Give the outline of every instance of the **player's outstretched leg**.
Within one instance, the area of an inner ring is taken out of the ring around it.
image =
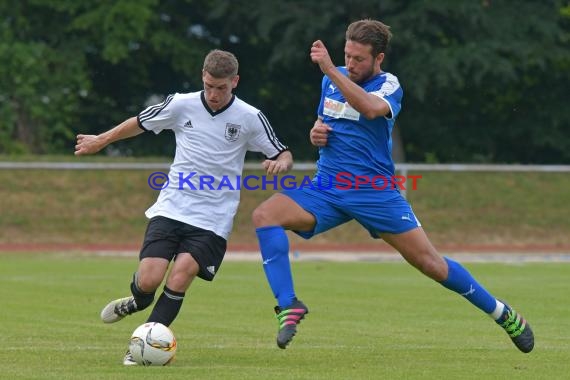
[[[137,305],[133,296],[129,296],[112,301],[103,308],[101,312],[101,318],[104,323],[113,323],[118,321],[122,319],[126,316],[138,311]]]
[[[526,354],[534,348],[534,336],[531,328],[524,318],[506,304],[492,296],[484,287],[480,285],[462,265],[451,259],[446,257],[444,258],[448,265],[448,278],[440,283],[446,287],[458,293],[474,305],[492,317],[499,325],[503,327],[517,348]]]
[[[517,348],[524,353],[529,353],[534,348],[534,335],[530,326],[523,316],[503,302],[504,307],[500,317],[496,321],[507,333]]]
[[[296,299],[291,305],[284,308],[277,306],[274,308],[279,325],[278,332],[276,341],[279,348],[284,349],[291,342],[297,331],[297,326],[309,311],[305,304],[301,301]]]

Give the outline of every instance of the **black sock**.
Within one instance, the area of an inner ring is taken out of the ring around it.
[[[182,305],[184,299],[185,293],[177,292],[171,290],[164,285],[164,289],[146,322],[158,322],[168,326],[172,323],[178,314]]]
[[[136,271],[133,276],[133,279],[130,285],[131,291],[136,303],[137,307],[137,311],[143,310],[149,306],[154,301],[155,292],[148,293],[142,292],[138,286],[138,274]]]

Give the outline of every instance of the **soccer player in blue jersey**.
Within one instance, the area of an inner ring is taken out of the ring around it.
[[[275,309],[279,325],[277,345],[284,350],[297,332],[297,326],[309,311],[306,305],[297,298],[294,289],[289,257],[289,244],[285,229],[291,230],[307,239],[354,219],[367,229],[372,237],[383,239],[398,251],[405,260],[427,276],[462,296],[489,316],[506,331],[518,349],[526,353],[533,349],[534,337],[530,326],[522,316],[509,306],[492,295],[459,263],[449,258],[440,256],[429,240],[409,204],[395,186],[386,185],[386,180],[394,177],[394,164],[391,157],[392,145],[391,135],[395,120],[400,111],[403,91],[395,75],[382,71],[381,67],[391,35],[389,27],[379,21],[367,19],[351,23],[346,31],[345,56],[345,67],[335,67],[325,46],[320,40],[312,44],[310,56],[324,74],[317,119],[310,133],[311,144],[319,147],[319,158],[313,185],[286,191],[274,195],[257,207],[252,216],[259,242],[265,274],[278,304]]]

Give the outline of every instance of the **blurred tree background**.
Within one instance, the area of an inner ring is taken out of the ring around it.
[[[76,133],[99,134],[174,92],[188,92],[201,90],[201,67],[205,54],[214,47],[233,51],[239,59],[241,80],[235,94],[264,111],[282,139],[291,146],[297,160],[313,160],[317,151],[308,142],[308,132],[314,120],[320,89],[321,72],[309,59],[310,44],[317,39],[323,40],[337,65],[343,65],[344,32],[348,23],[361,18],[376,18],[391,26],[394,37],[383,69],[397,75],[404,90],[403,110],[397,122],[396,145],[401,146],[407,162],[570,163],[570,113],[568,109],[570,85],[570,5],[569,1],[427,0],[356,0],[348,2],[317,1],[217,0],[115,0],[93,1],[59,0],[4,0],[0,2],[0,154],[72,154]],[[106,154],[126,156],[172,156],[175,141],[170,133],[146,135],[108,147]]]

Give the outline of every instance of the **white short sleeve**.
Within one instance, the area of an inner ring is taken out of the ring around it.
[[[179,116],[179,109],[180,103],[178,94],[171,94],[161,103],[148,107],[139,114],[137,118],[141,128],[147,131],[153,131],[156,135],[165,129],[173,129],[177,124]]]
[[[268,120],[260,110],[252,121],[254,133],[248,144],[248,151],[261,152],[268,158],[273,158],[289,148],[283,144],[282,144],[276,135]]]

